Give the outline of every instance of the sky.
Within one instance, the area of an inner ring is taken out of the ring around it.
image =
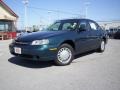
[[[120,20],[120,0],[29,0],[28,6],[27,9],[27,24],[28,26],[44,24],[48,24],[56,20],[67,18],[80,18],[84,16],[85,16],[86,10],[85,5],[86,7],[85,1],[86,2],[90,3],[87,6],[88,7],[87,12],[87,18],[97,21],[105,21],[116,20]],[[23,28],[25,25],[25,20],[24,7],[23,0],[4,0],[5,3],[19,16],[18,23],[18,28]]]

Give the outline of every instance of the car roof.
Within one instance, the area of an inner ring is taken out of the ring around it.
[[[57,20],[60,21],[80,21],[83,20],[92,21],[94,21],[89,19],[83,18],[79,19],[67,19]]]

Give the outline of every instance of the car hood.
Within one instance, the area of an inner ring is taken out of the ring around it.
[[[18,41],[22,42],[20,41],[25,42],[31,42],[35,40],[48,39],[46,38],[52,37],[58,35],[60,35],[69,31],[38,31],[40,32],[36,32],[25,34],[21,36],[17,37],[16,41]]]

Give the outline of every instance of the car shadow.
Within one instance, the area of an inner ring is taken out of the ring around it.
[[[50,67],[54,65],[52,61],[36,61],[28,60],[17,57],[10,57],[12,58],[8,59],[9,62],[13,64],[15,64],[19,66],[30,68],[43,68]]]
[[[75,59],[86,56],[97,52],[94,50],[91,51],[85,52],[86,53],[77,54],[75,57]]]
[[[52,62],[54,61],[35,61],[22,59],[18,57],[10,57],[12,58],[8,59],[9,62],[13,64],[15,64],[19,66],[30,68],[45,68],[53,66],[54,66],[56,65]],[[78,58],[86,56],[93,53],[97,53],[95,51],[91,51],[89,52],[88,52],[76,55],[74,60]]]

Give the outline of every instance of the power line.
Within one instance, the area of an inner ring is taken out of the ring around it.
[[[73,15],[77,15],[77,16],[81,14],[78,14],[70,12],[63,11],[57,10],[48,9],[36,7],[30,6],[27,7],[29,8],[36,9],[49,12],[49,11],[57,13],[69,14]]]
[[[39,20],[40,22],[44,22],[41,20],[44,19],[45,21],[46,18],[42,16],[37,12],[31,9],[28,10],[31,10],[34,14],[35,15],[40,18],[36,20]]]

